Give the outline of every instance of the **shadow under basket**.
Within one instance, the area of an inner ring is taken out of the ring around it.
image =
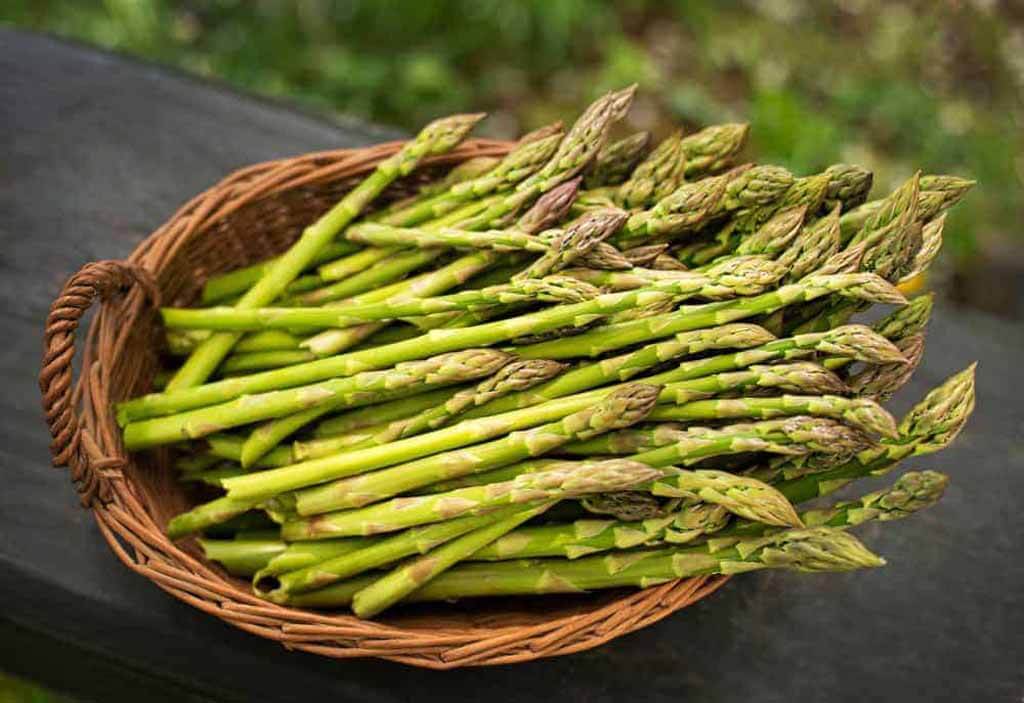
[[[147,392],[158,369],[159,305],[187,305],[195,302],[207,277],[277,255],[380,161],[402,146],[399,141],[361,149],[322,152],[258,164],[239,170],[187,203],[122,261],[91,262],[70,278],[52,306],[47,320],[40,384],[45,412],[53,438],[53,464],[68,467],[84,507],[92,511],[102,534],[122,562],[174,596],[237,627],[296,649],[335,658],[376,657],[434,669],[511,663],[582,651],[652,623],[710,594],[727,580],[721,576],[688,579],[639,590],[400,607],[379,620],[363,621],[345,612],[316,612],[276,605],[254,597],[247,582],[233,578],[217,565],[204,560],[194,540],[172,543],[162,530],[168,519],[191,505],[169,464],[170,451],[162,450],[127,455],[110,404]],[[414,175],[388,190],[388,197],[398,197],[469,157],[507,154],[509,142],[469,140],[453,152],[428,161]],[[82,347],[81,370],[76,384],[72,377],[75,336],[80,320],[94,302],[99,303]]]

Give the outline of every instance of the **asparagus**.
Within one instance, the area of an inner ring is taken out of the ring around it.
[[[600,462],[562,463],[541,472],[521,475],[507,482],[466,488],[432,495],[399,498],[354,510],[347,510],[286,522],[281,531],[283,539],[321,539],[340,536],[379,534],[467,515],[477,515],[499,507],[576,497],[588,494],[626,489],[650,481],[662,473],[644,464],[623,459],[616,459]]]
[[[704,503],[695,503],[683,507],[677,512],[663,518],[638,521],[614,520],[579,520],[573,523],[519,528],[474,553],[469,559],[473,561],[503,561],[511,559],[554,557],[573,559],[604,551],[654,545],[662,542],[685,543],[708,535],[707,547],[713,552],[744,539],[761,536],[777,530],[763,523],[747,522],[729,528],[728,514],[720,506]],[[948,481],[945,475],[932,471],[909,472],[888,488],[867,494],[855,500],[840,502],[826,508],[798,513],[801,521],[809,527],[847,528],[873,520],[885,521],[901,519],[935,504],[942,496]]]
[[[457,392],[443,403],[412,417],[396,421],[374,436],[373,441],[380,444],[399,438],[408,437],[444,426],[470,408],[479,406],[514,392],[524,391],[548,380],[565,370],[566,364],[545,360],[530,360],[514,361],[500,368],[497,372],[474,387]]]
[[[371,473],[299,491],[295,498],[296,511],[301,515],[313,515],[340,508],[361,506],[439,481],[464,475],[481,472],[532,457],[540,456],[573,440],[584,439],[640,422],[654,407],[660,389],[656,386],[635,383],[623,386],[599,402],[557,420],[520,433],[514,432],[505,437],[465,450],[438,454]]]
[[[367,407],[350,410],[321,422],[313,430],[313,436],[319,438],[333,437],[357,430],[409,417],[419,413],[447,400],[457,390],[450,388],[441,388]]]
[[[612,245],[606,242],[599,242],[592,248],[584,253],[574,262],[587,268],[609,270],[626,270],[639,265],[632,257],[628,257]]]
[[[862,204],[866,199],[871,189],[873,182],[873,172],[859,166],[846,164],[835,164],[827,168],[824,173],[829,176],[829,183],[825,198],[825,206],[831,209],[838,205],[843,212],[848,211]]]
[[[717,210],[719,202],[724,198],[727,185],[734,174],[727,174],[689,183],[685,183],[658,202],[651,208],[632,215],[617,238],[620,243],[638,242],[641,238],[660,237],[667,237],[694,230],[709,219]]]
[[[589,189],[601,186],[611,186],[620,184],[627,179],[634,168],[644,157],[651,140],[651,135],[647,132],[638,132],[607,145],[599,152],[584,178],[584,185]]]
[[[544,503],[492,524],[478,528],[435,549],[423,556],[402,564],[395,569],[354,594],[352,604],[353,610],[359,618],[371,618],[395,604],[474,552],[548,509],[553,503]]]
[[[624,211],[613,208],[606,208],[586,213],[554,238],[547,252],[533,263],[529,268],[513,277],[513,281],[532,278],[539,278],[562,269],[583,256],[596,245],[616,231],[626,219],[627,215]]]
[[[651,269],[635,268],[625,271],[606,271],[583,268],[564,269],[563,274],[607,289],[616,290],[634,290],[638,288],[656,286],[665,281],[670,281],[681,291],[700,291],[695,294],[711,300],[727,299],[739,296],[758,294],[779,281],[787,271],[770,259],[759,256],[736,256],[727,259],[702,271],[660,271]]]
[[[374,223],[365,223],[350,227],[345,235],[350,241],[381,246],[402,246],[426,248],[443,247],[481,249],[492,249],[496,251],[519,251],[546,252],[550,246],[545,240],[535,235],[513,229],[470,231],[449,227],[433,229],[419,228],[402,228]]]
[[[555,340],[517,348],[516,353],[526,358],[543,358],[556,359],[600,355],[617,348],[668,336],[677,332],[722,324],[774,311],[781,308],[832,294],[876,302],[902,304],[906,301],[900,293],[873,274],[856,273],[852,274],[812,275],[773,291],[756,296],[695,306],[682,306],[675,312],[620,324],[603,326],[568,340]]]
[[[629,261],[631,265],[640,267],[649,265],[655,262],[661,255],[665,254],[669,245],[666,243],[655,244],[635,247],[623,252],[623,256]]]
[[[672,504],[664,502],[652,495],[643,491],[635,490],[604,493],[583,497],[579,502],[587,512],[604,515],[612,515],[619,519],[636,520],[644,520],[663,517],[670,511]]]
[[[922,242],[907,267],[907,271],[900,276],[899,283],[907,282],[920,275],[928,268],[937,256],[943,242],[943,232],[945,224],[945,215],[941,215],[923,226],[921,232]]]
[[[886,562],[869,551],[851,534],[830,528],[793,529],[745,542],[709,555],[706,547],[674,548],[608,555],[596,555],[575,560],[528,560],[458,565],[410,595],[409,601],[448,601],[462,598],[557,593],[580,593],[592,590],[631,586],[644,588],[684,578],[712,574],[733,574],[768,568],[776,568],[807,572],[844,571],[882,566]],[[364,577],[292,598],[290,604],[297,607],[332,608],[350,603],[354,594],[371,581]]]
[[[233,539],[229,540],[217,539],[200,539],[199,543],[207,559],[218,562],[231,574],[237,576],[249,576],[265,566],[270,560],[284,551],[286,546],[282,541],[273,539]]]
[[[354,305],[341,309],[292,307],[239,310],[232,308],[199,308],[195,309],[163,308],[161,312],[165,323],[170,326],[197,329],[231,329],[235,330],[288,329],[298,326],[321,327],[336,327],[355,326],[369,320],[384,320],[397,318],[535,301],[563,303],[574,303],[592,299],[600,293],[597,288],[567,276],[549,276],[541,279],[525,279],[506,284],[431,298],[412,298],[400,301]]]
[[[203,304],[209,304],[222,301],[243,294],[257,282],[263,275],[267,273],[277,260],[275,257],[243,268],[236,269],[232,271],[209,278],[204,285],[200,299]],[[338,241],[327,245],[315,256],[310,261],[308,266],[314,266],[354,252],[358,248],[355,244],[344,241]]]
[[[380,220],[399,212],[410,208],[440,194],[445,193],[454,185],[473,180],[490,172],[501,162],[502,158],[485,156],[478,156],[466,160],[456,165],[441,177],[436,180],[427,182],[419,186],[414,194],[395,201],[380,209],[369,214],[365,219],[372,220]],[[552,134],[560,132],[560,128],[555,124],[556,129]]]
[[[469,515],[409,529],[396,534],[379,537],[306,541],[298,544],[322,545],[353,542],[360,546],[342,551],[311,563],[302,560],[302,566],[282,571],[280,566],[266,570],[254,579],[255,590],[260,596],[276,602],[286,602],[291,595],[318,589],[369,570],[389,565],[405,557],[417,554],[425,554],[444,543],[480,528],[494,524],[523,513],[524,505],[515,504],[478,515]]]
[[[287,542],[279,542],[285,548],[260,568],[246,575],[251,576],[255,591],[259,594],[276,582],[276,577],[330,560],[340,556],[361,551],[379,542],[381,538],[372,537],[368,538],[346,538],[330,540]]]
[[[857,373],[850,376],[847,383],[851,391],[859,396],[882,402],[889,399],[908,382],[923,357],[924,345],[924,335],[913,335],[896,341],[896,345],[906,359],[906,363],[885,364],[868,367]]]
[[[867,432],[889,437],[898,437],[895,419],[875,402],[864,398],[847,398],[831,395],[807,396],[783,395],[778,397],[756,397],[702,400],[693,401],[680,405],[663,405],[656,408],[650,414],[650,420],[665,421],[719,420],[729,418],[768,418],[797,415],[810,415],[839,419]]]
[[[483,115],[458,115],[431,123],[394,155],[379,163],[373,172],[324,215],[306,229],[295,244],[275,261],[271,268],[236,302],[236,307],[243,309],[267,305],[284,292],[287,286],[331,240],[395,179],[411,173],[424,157],[445,152],[456,146]],[[220,333],[204,341],[189,357],[168,384],[170,390],[189,388],[200,385],[209,377],[239,339],[237,333]]]
[[[433,385],[456,383],[487,375],[511,360],[510,355],[493,349],[479,349],[440,355],[421,361],[401,363],[391,369],[366,372],[347,377],[304,386],[239,398],[233,401],[167,416],[125,424],[123,434],[125,447],[132,450],[203,437],[233,427],[315,408],[327,408],[334,410],[344,407],[372,404],[381,398],[398,392],[405,393]]]
[[[333,283],[313,290],[292,296],[288,302],[298,305],[322,305],[326,303],[343,300],[355,295],[369,291],[394,281],[413,271],[436,261],[436,252],[425,250],[390,251],[378,261],[358,262],[356,271]]]
[[[566,135],[549,161],[539,170],[517,185],[514,191],[464,223],[464,227],[474,229],[483,227],[518,210],[532,199],[565,181],[574,178],[585,170],[604,146],[610,126],[624,116],[632,102],[635,91],[635,85],[624,90],[608,93],[588,107]]]
[[[683,180],[686,167],[686,156],[682,144],[682,131],[676,131],[660,143],[633,171],[631,176],[614,193],[614,199],[624,207],[633,209],[647,207],[652,205],[675,190]]]
[[[790,243],[794,241],[801,229],[808,211],[808,207],[804,205],[783,210],[768,219],[751,235],[743,240],[734,251],[737,255],[760,254],[774,256],[786,250]]]
[[[840,249],[839,224],[839,210],[838,205],[827,215],[802,229],[793,244],[779,258],[779,263],[787,268],[789,273],[786,280],[790,282],[797,281],[826,266],[836,272],[845,269],[847,265],[843,258],[834,258]],[[856,264],[849,263],[851,270],[855,270],[859,263],[859,257]]]
[[[690,179],[718,171],[729,166],[734,156],[742,150],[749,133],[749,124],[722,124],[708,127],[681,140],[681,147],[686,159],[685,176]]]

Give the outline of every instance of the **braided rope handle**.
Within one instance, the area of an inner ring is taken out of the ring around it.
[[[87,264],[69,279],[51,306],[45,327],[43,355],[39,379],[43,407],[52,438],[51,451],[54,466],[68,466],[84,505],[90,505],[104,484],[103,479],[119,473],[124,459],[103,457],[95,442],[81,425],[75,407],[72,363],[75,351],[75,337],[81,318],[96,300],[104,301],[129,291],[132,285],[138,284],[152,304],[159,305],[160,295],[152,276],[142,268],[123,261],[107,260]]]

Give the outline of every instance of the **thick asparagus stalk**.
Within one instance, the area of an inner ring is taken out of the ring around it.
[[[243,309],[264,306],[276,299],[322,249],[378,195],[397,178],[411,173],[423,158],[448,151],[457,144],[480,119],[483,115],[460,115],[432,122],[397,153],[381,162],[371,174],[329,211],[306,229],[296,243],[276,260],[270,269],[239,300],[234,306]],[[170,390],[199,386],[209,377],[239,339],[237,333],[221,333],[208,338],[194,351],[168,384]]]
[[[296,388],[243,397],[221,404],[168,416],[125,424],[123,435],[126,448],[132,450],[201,437],[249,423],[316,408],[336,409],[373,403],[396,392],[415,392],[430,386],[457,383],[488,375],[513,359],[509,354],[491,349],[479,349],[440,355],[422,361],[402,363],[384,371],[370,371],[347,377]]]
[[[555,503],[546,502],[489,525],[478,528],[435,549],[425,555],[400,565],[395,569],[354,594],[351,608],[360,618],[371,618],[397,603],[479,549],[518,527],[526,521],[542,513]]]
[[[676,548],[587,557],[571,561],[562,559],[509,561],[497,563],[475,563],[456,566],[410,595],[409,601],[455,600],[460,598],[558,593],[578,593],[599,589],[631,586],[643,588],[683,578],[713,574],[733,574],[767,568],[777,568],[810,572],[843,571],[883,566],[885,562],[865,548],[854,536],[840,530],[819,527],[789,530],[778,534],[743,542],[713,554],[704,547]],[[289,602],[296,607],[331,608],[350,603],[354,594],[371,581],[364,577],[299,596]]]
[[[301,491],[295,497],[295,508],[300,515],[315,515],[331,510],[361,506],[443,480],[485,471],[532,457],[541,456],[573,440],[584,439],[640,422],[650,413],[658,398],[659,388],[648,384],[628,384],[594,405],[580,410],[561,419],[520,433],[514,432],[505,437],[461,451],[438,454],[412,462]]]
[[[218,562],[232,575],[245,577],[251,575],[264,566],[273,558],[283,552],[287,546],[281,541],[273,539],[243,539],[239,540],[209,539],[200,539],[199,542],[207,559]]]

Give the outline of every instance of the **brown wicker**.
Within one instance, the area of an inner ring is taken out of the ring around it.
[[[186,204],[124,260],[88,263],[67,282],[51,308],[46,327],[40,386],[52,439],[53,464],[68,466],[84,507],[90,509],[110,547],[125,564],[176,597],[249,632],[280,642],[285,647],[340,658],[372,656],[435,669],[518,662],[585,650],[656,621],[718,589],[724,578],[696,578],[639,590],[560,598],[527,598],[494,602],[402,608],[380,621],[363,621],[349,615],[312,612],[270,604],[253,596],[248,585],[201,558],[194,542],[171,543],[161,529],[169,517],[188,507],[189,501],[167,466],[167,451],[125,455],[110,404],[146,391],[157,369],[155,308],[163,303],[187,303],[196,299],[205,277],[279,253],[312,221],[376,163],[396,151],[401,143],[386,143],[371,148],[322,152],[258,164],[238,171]],[[503,142],[471,140],[450,154],[433,160],[420,171],[420,179],[474,155],[504,155],[510,146]],[[100,305],[86,335],[77,385],[72,378],[75,332],[83,315],[98,298]]]

